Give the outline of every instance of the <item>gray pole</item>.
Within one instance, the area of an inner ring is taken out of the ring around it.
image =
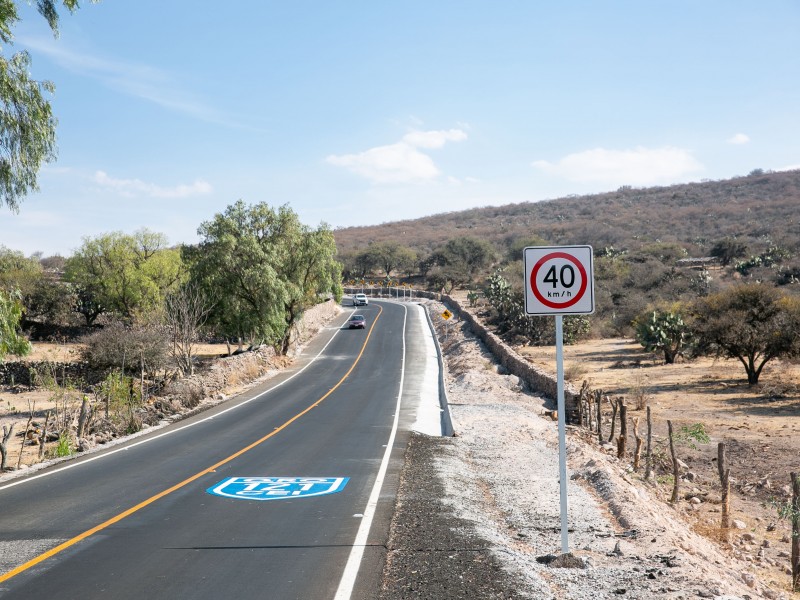
[[[564,378],[563,351],[563,326],[562,315],[558,314],[555,317],[556,337],[557,381],[557,403],[559,450],[559,471],[561,518],[561,548],[563,554],[567,554],[569,550],[568,541],[568,522],[567,477],[566,454]]]

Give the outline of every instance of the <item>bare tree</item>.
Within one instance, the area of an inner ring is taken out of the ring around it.
[[[171,353],[181,371],[185,374],[192,375],[194,371],[194,349],[199,337],[199,331],[205,323],[211,309],[205,298],[195,286],[189,285],[181,288],[166,298],[166,321],[171,334],[172,347]]]

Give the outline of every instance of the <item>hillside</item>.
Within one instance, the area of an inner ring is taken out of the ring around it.
[[[734,237],[754,248],[765,247],[771,243],[796,251],[800,242],[800,224],[798,214],[800,206],[800,170],[772,173],[757,173],[733,179],[648,188],[623,187],[614,192],[472,209],[371,226],[340,228],[334,232],[340,254],[360,249],[374,242],[394,241],[424,254],[453,237],[468,236],[489,240],[501,251],[517,240],[538,236],[554,245],[589,244],[595,247],[635,248],[643,243],[656,241],[682,244],[690,256],[705,256],[713,243],[721,238]]]

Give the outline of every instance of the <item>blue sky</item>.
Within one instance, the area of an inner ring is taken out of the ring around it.
[[[58,158],[40,173],[40,191],[25,198],[18,214],[0,208],[0,245],[26,253],[71,255],[87,236],[145,228],[166,234],[171,243],[195,243],[197,227],[237,200],[290,206],[307,225],[369,225],[470,208],[613,190],[624,184],[640,187],[745,175],[755,168],[778,170],[800,167],[800,9],[796,0],[751,2],[706,0],[583,2],[412,0],[401,2],[280,2],[261,0],[216,3],[181,0],[104,1],[63,16],[57,40],[34,9],[26,6],[11,50],[29,50],[33,77],[56,83],[53,105],[58,118]]]

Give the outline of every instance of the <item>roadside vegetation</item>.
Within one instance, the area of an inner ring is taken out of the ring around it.
[[[239,201],[199,227],[201,242],[196,246],[170,246],[165,235],[144,229],[128,234],[117,231],[86,239],[70,258],[31,256],[0,246],[0,380],[11,392],[35,388],[48,391],[48,408],[6,406],[12,413],[29,415],[24,431],[18,431],[23,444],[51,445],[55,457],[86,449],[88,436],[103,443],[113,437],[136,432],[177,411],[196,406],[204,395],[203,389],[185,378],[194,375],[198,365],[197,346],[202,342],[226,343],[230,354],[268,350],[272,357],[282,357],[289,351],[304,312],[320,302],[342,300],[341,273],[332,232],[325,224],[314,229],[302,224],[289,206],[274,208],[264,203],[249,205]],[[34,363],[8,362],[8,358],[23,359],[32,349],[31,341],[74,346],[76,359],[68,363],[47,360]],[[13,466],[4,463],[14,426],[2,426],[0,470]],[[255,377],[263,367],[250,367]]]
[[[565,317],[565,341],[570,344],[587,338],[626,337],[638,339],[645,352],[657,352],[668,365],[704,354],[740,360],[745,379],[755,386],[766,363],[777,358],[791,359],[800,356],[799,336],[800,246],[794,214],[800,204],[800,171],[768,173],[756,168],[750,175],[729,180],[643,189],[625,186],[612,193],[469,210],[371,227],[340,228],[334,232],[346,282],[376,287],[401,283],[444,294],[466,289],[471,304],[485,306],[483,315],[509,343],[539,345],[554,343],[553,319],[524,315],[522,250],[528,246],[591,245],[594,250],[596,312],[591,316]]]

